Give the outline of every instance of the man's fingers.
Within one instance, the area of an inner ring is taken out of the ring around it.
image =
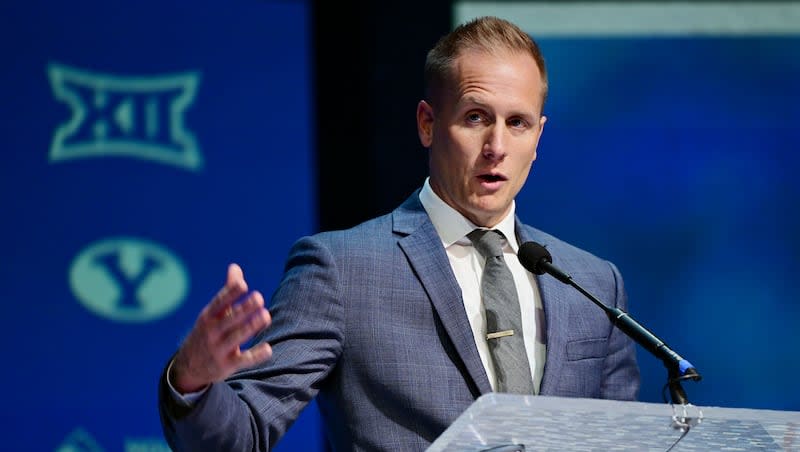
[[[240,266],[235,263],[231,263],[228,267],[227,271],[226,286],[229,285],[236,284],[240,282],[244,283],[244,279],[243,272]]]
[[[217,328],[196,330],[189,335],[176,356],[174,371],[177,387],[182,392],[190,392],[205,385],[225,379],[237,370],[267,360],[271,355],[271,347],[265,343],[259,344],[248,350],[242,351],[240,346],[271,323],[270,313],[263,307],[263,297],[257,292],[242,305],[237,306],[239,316],[244,316],[236,323],[231,325],[225,335],[218,332],[211,334]],[[241,306],[251,306],[242,310]],[[245,313],[251,311],[250,315]]]
[[[254,313],[264,307],[264,299],[262,294],[258,291],[254,291],[243,300],[228,307],[223,313],[218,324],[217,329],[221,336],[227,336],[231,330],[240,328],[245,321]]]
[[[261,363],[272,357],[272,349],[269,343],[264,342],[250,348],[242,352],[239,357],[239,368],[250,367]]]
[[[228,266],[226,281],[224,286],[216,295],[212,300],[208,309],[212,317],[218,318],[230,317],[232,306],[239,298],[247,292],[248,288],[246,281],[244,279],[243,273],[239,265],[233,263]]]
[[[222,347],[226,349],[238,349],[239,346],[249,340],[259,332],[269,326],[271,322],[271,316],[267,310],[262,306],[257,308],[250,314],[243,318],[229,329],[223,337],[221,341]]]

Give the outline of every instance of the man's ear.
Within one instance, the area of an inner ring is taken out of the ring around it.
[[[426,100],[422,100],[418,104],[416,114],[418,133],[420,141],[423,147],[430,148],[433,140],[433,133],[434,113],[433,108]]]
[[[532,158],[532,164],[536,160],[538,152],[538,144],[541,137],[541,135],[543,131],[545,122],[547,121],[547,117],[543,115],[540,118],[538,126],[539,128],[538,132],[534,146],[534,152]]]

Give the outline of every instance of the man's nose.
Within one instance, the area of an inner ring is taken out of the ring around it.
[[[506,154],[506,131],[502,124],[496,124],[488,129],[483,146],[482,153],[484,157],[490,160],[495,160],[500,161],[504,159]]]

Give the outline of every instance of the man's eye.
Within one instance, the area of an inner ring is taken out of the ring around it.
[[[517,118],[509,120],[509,125],[516,128],[521,128],[526,127],[527,123],[524,120]]]
[[[472,122],[479,122],[482,120],[482,116],[478,113],[471,113],[466,116],[467,121]]]

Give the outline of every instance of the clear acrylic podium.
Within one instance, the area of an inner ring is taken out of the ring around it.
[[[515,450],[511,445],[522,444],[525,451],[720,451],[800,451],[800,412],[689,406],[686,413],[680,407],[676,407],[677,423],[671,405],[664,404],[539,396],[525,396],[491,393],[480,397],[428,448],[428,452],[451,451],[496,451]],[[681,427],[691,425],[685,435]]]

